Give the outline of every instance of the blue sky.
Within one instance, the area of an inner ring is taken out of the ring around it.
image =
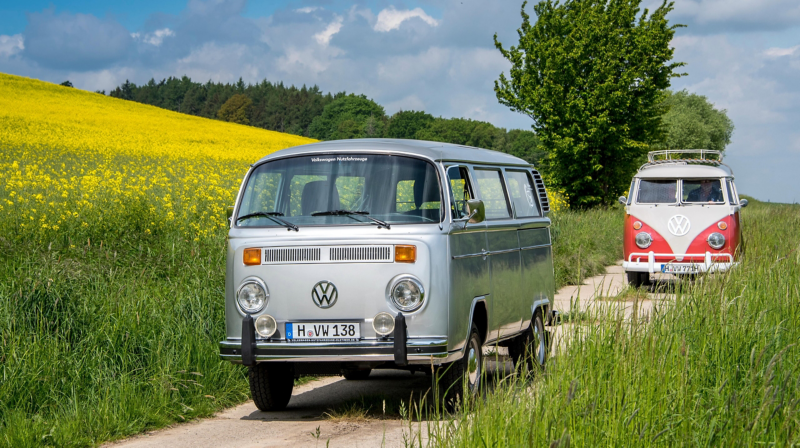
[[[109,90],[128,79],[136,83],[186,74],[195,80],[234,81],[241,77],[248,83],[265,79],[299,85],[318,85],[323,91],[363,93],[381,103],[390,114],[402,109],[421,109],[438,116],[474,118],[508,128],[530,128],[530,119],[499,105],[493,93],[493,82],[509,65],[492,46],[492,36],[496,31],[504,44],[515,44],[521,1],[448,0],[386,1],[350,1],[142,0],[135,2],[112,2],[96,0],[0,0],[0,71],[55,82],[71,80],[78,89]],[[686,62],[689,76],[673,80],[673,87],[704,95],[720,109],[726,109],[736,128],[725,159],[734,168],[740,192],[762,199],[783,202],[800,202],[800,186],[796,180],[800,162],[800,0],[677,0],[670,21],[689,25],[679,30],[673,42],[676,60]],[[655,0],[643,0],[644,7],[661,4]]]

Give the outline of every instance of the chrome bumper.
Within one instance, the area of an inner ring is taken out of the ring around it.
[[[302,343],[275,341],[262,341],[256,340],[254,354],[255,361],[327,362],[376,361],[395,362],[393,339],[387,340],[365,340],[357,342],[338,343]],[[443,338],[409,338],[406,343],[408,364],[439,364],[446,362],[449,354],[447,350],[447,340]],[[228,339],[220,342],[220,358],[237,363],[242,363],[241,339]]]
[[[651,274],[662,272],[662,265],[669,264],[683,266],[694,266],[698,272],[720,272],[725,271],[736,265],[731,254],[722,253],[717,255],[706,251],[704,254],[666,254],[656,253],[652,252],[631,253],[627,259],[623,263],[623,270],[634,272],[648,272]],[[688,258],[700,258],[704,258],[702,262],[682,262],[681,260]],[[655,261],[655,258],[671,257],[674,261],[667,262]]]

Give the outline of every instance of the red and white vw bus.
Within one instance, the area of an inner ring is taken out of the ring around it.
[[[736,264],[741,248],[741,208],[747,205],[747,200],[739,200],[734,183],[733,171],[722,162],[722,155],[719,151],[703,150],[666,150],[649,152],[647,163],[642,166],[632,180],[629,197],[619,197],[620,202],[624,204],[627,212],[624,223],[624,257],[623,266],[630,284],[637,286],[650,283],[651,275],[658,272],[681,275],[727,270]]]

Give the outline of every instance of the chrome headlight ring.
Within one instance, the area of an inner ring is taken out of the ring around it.
[[[725,237],[721,233],[715,232],[708,235],[707,241],[710,247],[716,250],[721,249],[725,244]]]
[[[243,280],[236,293],[235,300],[238,307],[243,314],[253,314],[262,311],[266,306],[269,300],[270,295],[267,286],[264,281],[257,277],[249,277]]]
[[[425,291],[421,281],[413,275],[407,274],[402,274],[393,278],[389,283],[386,290],[387,300],[400,311],[407,312],[412,312],[421,308],[424,303],[425,295]]]
[[[635,237],[635,244],[641,249],[645,249],[649,247],[652,243],[652,238],[650,234],[646,232],[639,232]]]

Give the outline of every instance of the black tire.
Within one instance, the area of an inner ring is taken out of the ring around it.
[[[265,412],[276,411],[283,410],[287,405],[291,397],[294,384],[294,370],[291,364],[275,364],[261,363],[249,368],[249,380],[251,395],[258,409]]]
[[[628,271],[630,272],[626,272],[627,276],[627,280],[629,284],[633,287],[638,288],[642,286],[649,286],[651,283],[650,278],[650,274],[647,272],[632,272]]]
[[[351,381],[366,380],[369,376],[371,372],[371,369],[345,369],[342,374],[345,379]]]
[[[445,408],[450,411],[456,410],[460,404],[464,402],[466,396],[470,398],[478,394],[481,386],[483,371],[482,341],[477,327],[473,322],[463,358],[443,366],[437,371],[437,385],[440,399]]]
[[[522,334],[514,339],[509,346],[509,354],[512,359],[517,370],[524,369],[532,373],[540,371],[544,369],[548,356],[548,348],[545,329],[541,310],[537,310],[532,319],[529,328]]]

